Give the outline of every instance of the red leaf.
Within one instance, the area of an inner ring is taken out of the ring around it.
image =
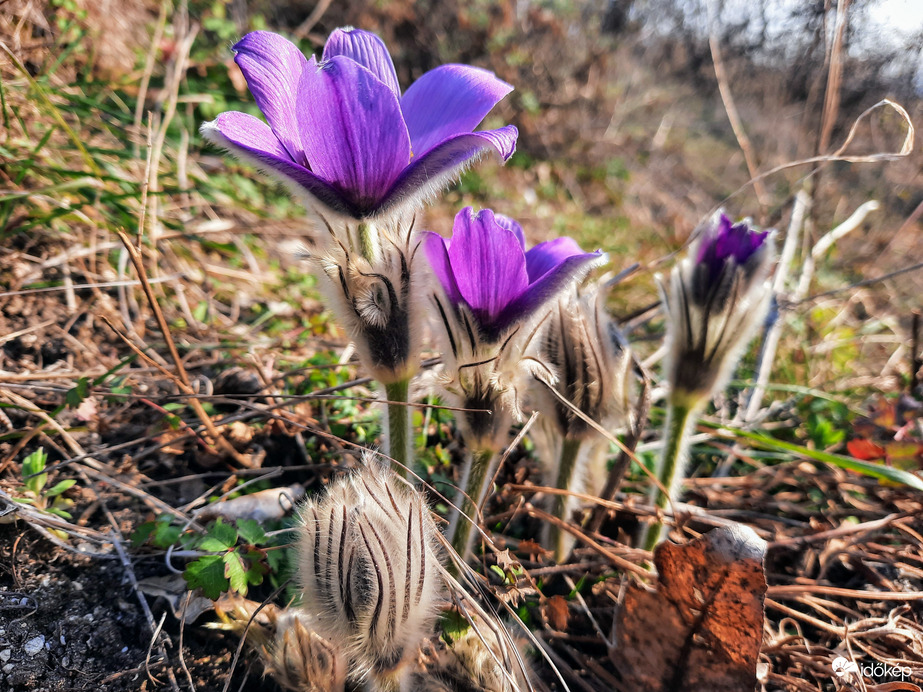
[[[851,456],[857,459],[865,461],[882,459],[885,455],[885,449],[870,440],[859,438],[847,442],[847,448]]]

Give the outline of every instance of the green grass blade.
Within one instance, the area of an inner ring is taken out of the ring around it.
[[[807,448],[803,446],[783,441],[758,433],[734,428],[722,427],[721,429],[727,431],[729,437],[743,438],[765,448],[786,451],[819,462],[831,464],[838,467],[894,483],[906,485],[917,490],[923,490],[923,479],[914,474],[880,464],[876,464],[863,461],[850,457]]]
[[[98,176],[102,171],[86,149],[79,135],[71,128],[44,89],[33,77],[12,51],[0,41],[0,47],[9,57],[14,65],[25,78],[38,96],[41,102],[58,125],[65,131],[72,142],[81,155],[91,172]]]

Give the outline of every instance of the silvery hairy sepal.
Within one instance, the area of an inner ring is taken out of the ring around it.
[[[668,352],[666,366],[666,376],[671,388],[671,396],[677,403],[690,408],[700,408],[726,384],[743,350],[765,317],[772,293],[766,279],[775,260],[774,244],[770,231],[754,231],[746,220],[735,225],[723,212],[718,212],[703,228],[689,255],[672,270],[668,284],[658,277],[667,319]]]
[[[630,393],[631,356],[627,342],[605,310],[605,291],[590,286],[581,294],[575,289],[568,296],[561,298],[541,325],[535,344],[536,359],[545,369],[536,371],[536,380],[530,388],[532,407],[543,414],[533,433],[538,458],[544,468],[546,483],[572,494],[552,496],[553,514],[566,522],[581,503],[576,494],[599,495],[607,477],[606,462],[610,441],[599,429],[612,432],[630,425],[631,410]],[[548,524],[545,544],[552,548],[558,561],[564,560],[575,543],[572,535],[553,524]]]
[[[421,263],[415,261],[410,243],[410,230],[397,223],[387,226],[376,226],[370,222],[344,223],[337,232],[328,225],[327,230],[332,242],[307,251],[304,257],[311,262],[320,280],[320,289],[356,347],[360,360],[374,378],[385,384],[406,380],[416,372],[422,347],[420,319],[422,311],[418,305]]]
[[[341,650],[349,661],[351,680],[367,680],[373,688],[384,690],[405,689],[406,663],[414,656],[422,639],[431,634],[443,583],[437,553],[437,531],[423,496],[368,454],[358,470],[333,482],[321,498],[307,502],[300,510],[300,525],[298,576],[302,589],[304,610],[310,613],[315,630]]]
[[[292,692],[342,692],[345,688],[347,664],[340,652],[311,628],[310,616],[296,609],[288,609],[277,618],[274,638],[264,647],[263,656],[266,673],[272,676],[281,687]]]
[[[451,643],[438,642],[439,649],[432,665],[427,667],[427,672],[414,675],[412,689],[416,692],[526,692],[533,689],[529,682],[530,671],[514,647],[512,641],[499,620],[490,628],[485,627],[479,618],[475,618],[467,629],[460,635],[452,637]]]

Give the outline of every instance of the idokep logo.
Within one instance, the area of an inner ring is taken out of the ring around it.
[[[831,667],[837,678],[853,673],[863,678],[868,678],[876,680],[902,680],[910,678],[912,670],[908,667],[896,667],[878,662],[861,666],[854,661],[849,660],[844,657],[837,657],[832,662]]]
[[[838,657],[833,660],[832,665],[833,672],[839,677],[841,677],[849,673],[859,673],[859,666],[855,661],[851,661],[843,657]]]

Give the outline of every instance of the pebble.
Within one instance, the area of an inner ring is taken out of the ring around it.
[[[9,664],[5,664],[2,668],[3,673],[9,673],[15,668],[15,664],[11,663],[7,663]]]
[[[43,635],[39,635],[29,640],[25,643],[23,648],[25,653],[30,656],[34,656],[44,648],[45,644],[45,638]]]
[[[11,655],[11,649],[6,649],[0,652],[0,662],[6,663],[10,659]]]

